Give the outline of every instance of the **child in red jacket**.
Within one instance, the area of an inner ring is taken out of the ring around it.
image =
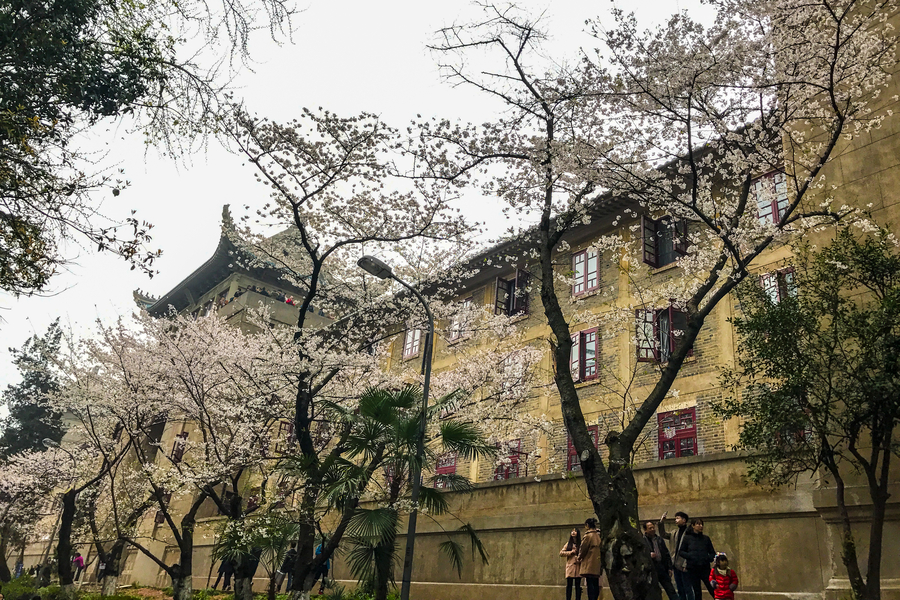
[[[734,600],[734,591],[738,585],[738,578],[734,570],[729,569],[729,562],[727,556],[723,553],[718,553],[715,559],[714,567],[711,570],[709,580],[713,588],[715,599],[721,599]]]

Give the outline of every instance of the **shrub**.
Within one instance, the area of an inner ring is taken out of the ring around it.
[[[35,581],[33,577],[23,573],[23,575],[2,585],[2,594],[6,600],[30,600],[35,594]]]

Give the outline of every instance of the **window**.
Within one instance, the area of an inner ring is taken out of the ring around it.
[[[794,278],[794,272],[791,268],[764,274],[760,276],[760,283],[764,292],[774,305],[778,303],[785,297],[797,297],[797,290]]]
[[[653,267],[661,267],[675,262],[679,256],[686,254],[688,245],[687,222],[669,217],[664,217],[656,221],[643,215],[641,220],[642,228],[643,261]]]
[[[173,448],[170,456],[173,463],[176,464],[181,462],[186,450],[186,440],[188,437],[188,432],[185,431],[177,435],[173,444]]]
[[[509,397],[522,392],[522,384],[526,375],[521,352],[517,351],[513,351],[508,354],[500,361],[499,369],[500,375],[499,393],[501,397]]]
[[[751,181],[751,194],[756,203],[757,217],[761,224],[778,224],[788,208],[787,183],[785,173],[780,171],[775,171]]]
[[[687,313],[671,305],[662,309],[636,311],[637,355],[638,362],[666,362],[675,350],[679,339],[687,326]],[[692,355],[694,349],[689,349],[688,356]]]
[[[435,481],[435,488],[443,489],[447,487],[448,482],[439,476],[452,475],[456,474],[457,462],[457,454],[454,452],[446,452],[437,457],[435,472],[436,476]]]
[[[522,454],[521,449],[521,439],[517,439],[498,445],[501,454],[505,452],[506,454],[501,463],[494,470],[492,479],[496,481],[503,480],[519,477],[519,458]]]
[[[471,309],[473,302],[473,298],[469,297],[458,304],[458,310],[451,320],[449,330],[449,337],[450,341],[459,340],[468,334],[467,327]]]
[[[407,329],[404,340],[403,352],[402,354],[403,358],[409,358],[417,356],[419,354],[421,334],[421,330],[417,329]]]
[[[573,254],[572,261],[574,276],[574,281],[572,289],[572,295],[579,295],[599,289],[599,256],[598,252],[589,249]]]
[[[527,287],[530,281],[530,274],[522,270],[517,270],[515,276],[509,279],[498,278],[496,282],[495,299],[495,314],[513,316],[528,313],[528,294]]]
[[[572,441],[571,436],[567,434],[567,471],[581,471],[580,459]],[[599,425],[588,426],[588,432],[593,442],[595,449],[598,448]]]
[[[576,333],[572,335],[572,341],[571,360],[570,364],[572,376],[575,381],[586,381],[598,378],[598,367],[597,363],[598,351],[598,328],[593,328]]]
[[[294,423],[289,421],[279,421],[276,433],[274,451],[276,454],[280,454],[284,453],[295,443],[296,439],[294,436]]]
[[[156,524],[162,524],[166,522],[165,516],[165,512],[161,509],[156,511],[154,522]],[[163,506],[168,507],[171,500],[172,494],[170,493],[162,493],[162,502]]]
[[[663,459],[696,455],[697,450],[696,407],[658,414],[658,432],[659,458]]]

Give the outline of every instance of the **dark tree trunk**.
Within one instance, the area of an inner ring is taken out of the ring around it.
[[[0,582],[5,583],[11,581],[12,575],[8,567],[7,560],[6,560],[11,528],[9,524],[4,524],[0,530],[0,558],[3,558],[0,561]]]
[[[116,540],[111,549],[103,555],[105,566],[102,583],[101,596],[115,595],[117,590],[118,580],[121,570],[121,562],[126,540],[121,538]]]
[[[62,510],[60,520],[56,553],[57,563],[60,585],[66,594],[67,587],[70,591],[73,585],[72,554],[72,546],[71,542],[72,528],[76,514],[76,506],[77,490],[73,488],[64,493],[62,497]]]

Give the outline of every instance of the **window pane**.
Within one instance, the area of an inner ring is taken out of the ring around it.
[[[584,334],[584,368],[583,370],[585,378],[593,377],[597,375],[597,366],[596,362],[597,346],[597,332],[592,332]]]
[[[573,263],[574,279],[573,292],[574,294],[583,293],[585,290],[585,282],[584,278],[585,274],[585,264],[586,252],[579,252],[573,256]]]
[[[671,326],[669,314],[669,310],[661,310],[658,314],[658,332],[659,338],[660,362],[666,362],[669,358],[672,341],[671,340]]]
[[[664,266],[675,262],[677,256],[675,250],[675,237],[674,224],[671,219],[660,220],[657,228],[658,246],[658,266]]]
[[[599,259],[597,251],[588,251],[587,254],[586,280],[585,285],[585,291],[595,290],[598,286],[598,265]]]
[[[654,311],[650,310],[644,310],[637,313],[638,319],[636,325],[637,329],[636,333],[637,337],[638,359],[654,361],[656,344],[654,326]]]

